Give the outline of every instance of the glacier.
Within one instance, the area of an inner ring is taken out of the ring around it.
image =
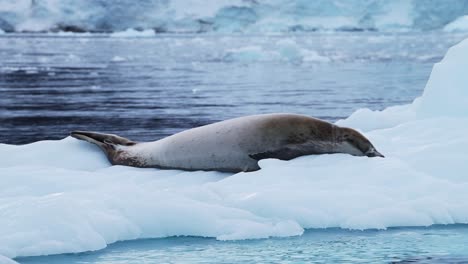
[[[183,33],[218,32],[222,33],[231,32],[255,33],[262,32],[330,31],[411,31],[438,30],[460,17],[468,14],[468,4],[466,0],[397,0],[393,1],[377,0],[319,0],[315,1],[301,0],[292,1],[282,0],[191,0],[187,1],[175,0],[143,0],[138,2],[127,0],[112,1],[108,0],[83,0],[79,1],[67,0],[0,0],[0,29],[7,32],[71,31],[76,32],[113,32],[131,29],[140,31],[151,30],[158,33],[162,32]]]
[[[438,224],[468,223],[468,163],[468,136],[468,95],[466,70],[468,66],[468,38],[449,50],[441,62],[435,64],[422,96],[409,105],[393,106],[382,111],[358,110],[347,119],[338,121],[339,125],[354,127],[362,131],[387,158],[372,159],[341,154],[302,157],[289,161],[269,159],[260,161],[261,171],[233,174],[200,171],[191,172],[111,166],[99,149],[92,145],[69,137],[56,141],[41,141],[21,146],[0,144],[0,261],[6,262],[15,257],[80,252],[103,249],[110,243],[123,240],[177,236],[215,237],[220,240],[252,239],[301,235],[306,228],[382,229],[400,226],[427,226]],[[292,44],[285,41],[282,45],[287,46]]]

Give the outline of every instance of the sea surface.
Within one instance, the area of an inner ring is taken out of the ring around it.
[[[218,241],[212,238],[180,237],[129,241],[116,243],[100,251],[75,254],[66,254],[51,256],[23,258],[17,259],[20,263],[29,264],[54,264],[65,263],[69,264],[98,263],[103,264],[136,263],[468,263],[468,225],[449,225],[447,226],[435,226],[428,228],[417,227],[409,228],[391,228],[387,230],[369,230],[365,231],[336,229],[315,229],[306,231],[303,235],[298,237],[267,239],[235,241]]]
[[[153,140],[190,128],[242,115],[277,112],[293,112],[315,116],[332,122],[346,117],[356,110],[363,107],[378,110],[394,105],[409,103],[421,95],[434,63],[441,59],[449,47],[463,39],[467,34],[449,34],[440,32],[387,34],[358,32],[354,33],[325,33],[274,35],[227,35],[193,34],[115,37],[101,34],[0,34],[0,143],[22,144],[43,140],[64,138],[73,130],[91,130],[118,134],[138,141]],[[324,263],[468,263],[468,225],[448,225],[444,226],[391,228],[387,230],[312,229],[297,237],[234,241],[218,241],[212,238],[178,237],[117,242],[102,250],[82,253],[20,258],[15,260],[22,263]]]
[[[276,112],[291,112],[305,114],[332,121],[347,117],[358,108],[383,109],[388,106],[408,103],[421,94],[433,64],[441,59],[449,47],[463,39],[464,34],[449,34],[440,32],[388,34],[356,33],[277,35],[158,35],[150,37],[112,37],[108,35],[84,34],[0,34],[0,143],[23,144],[48,139],[62,139],[73,130],[90,130],[118,134],[138,141],[155,140],[186,129],[238,116]]]

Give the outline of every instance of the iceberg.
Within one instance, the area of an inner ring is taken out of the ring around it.
[[[360,110],[338,124],[359,129],[386,155],[385,159],[350,156],[343,154],[307,156],[288,161],[269,159],[260,161],[261,171],[233,174],[199,171],[191,172],[111,166],[96,146],[69,137],[56,141],[42,141],[20,146],[0,144],[0,258],[81,252],[101,249],[114,242],[123,240],[177,236],[215,237],[220,240],[251,239],[302,235],[304,229],[335,227],[353,229],[382,229],[399,226],[429,226],[435,224],[468,223],[468,163],[468,102],[467,77],[465,70],[468,66],[468,39],[451,48],[441,62],[435,65],[422,96],[409,105],[391,107],[382,111]],[[285,41],[279,45],[292,46],[293,42]]]
[[[443,30],[447,32],[453,32],[464,31],[468,31],[468,15],[464,15],[466,16],[462,16],[451,22],[445,26],[444,26]]]
[[[4,256],[0,255],[0,263],[3,264],[17,264],[17,262],[11,259]]]
[[[15,0],[0,0],[0,29],[9,32],[71,31],[76,32],[115,32],[130,29],[153,30],[157,32],[197,33],[206,32],[239,32],[256,33],[260,32],[311,31],[323,30],[328,31],[406,31],[439,30],[458,17],[468,14],[468,6],[464,0],[439,1],[423,0],[396,0],[392,1],[376,0],[327,0],[309,1],[267,0],[263,1],[245,0],[192,0],[188,1],[174,0],[141,0],[137,4],[130,0],[113,1],[103,0],[84,0],[80,1],[66,0]]]

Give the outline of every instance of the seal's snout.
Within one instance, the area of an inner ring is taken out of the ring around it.
[[[366,156],[371,157],[380,157],[384,158],[386,157],[375,149],[376,148],[371,147],[365,154]]]

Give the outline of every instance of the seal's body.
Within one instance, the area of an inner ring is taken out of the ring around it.
[[[353,129],[340,127],[318,119],[306,116],[293,114],[264,114],[237,118],[187,130],[154,142],[135,142],[115,135],[77,131],[70,133],[74,137],[96,144],[106,153],[111,163],[115,165],[124,165],[138,167],[147,167],[189,170],[213,170],[233,172],[259,170],[258,159],[273,158],[288,160],[304,155],[334,153],[346,153],[357,156],[383,157],[363,135]]]

